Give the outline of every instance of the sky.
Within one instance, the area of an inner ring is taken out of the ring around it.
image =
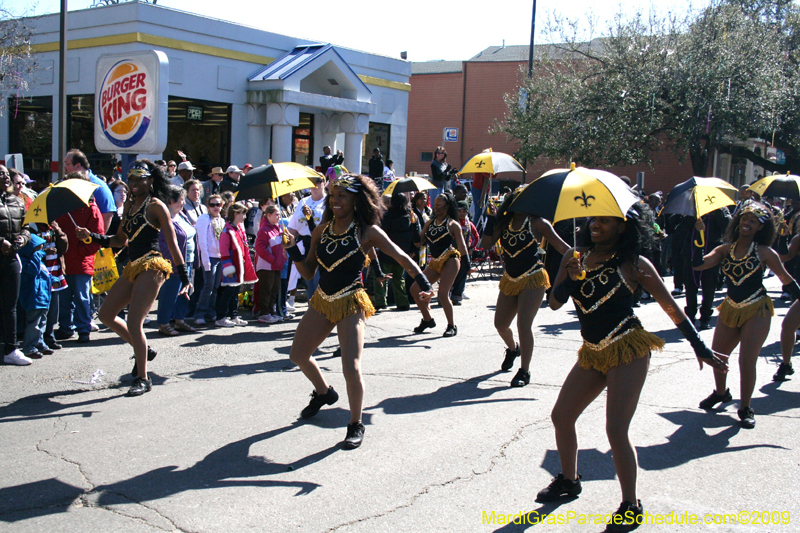
[[[490,46],[527,45],[530,39],[533,0],[500,0],[496,4],[485,2],[434,3],[421,0],[403,0],[391,2],[370,2],[347,0],[305,0],[301,2],[245,0],[158,0],[158,5],[233,22],[273,32],[399,58],[402,51],[407,51],[409,61],[452,60],[467,60]],[[646,13],[651,9],[651,0],[627,0],[622,3],[618,0],[537,0],[536,43],[548,42],[547,37],[538,33],[554,10],[569,6],[568,17],[583,17],[591,13],[601,25],[622,9],[627,13],[639,10]],[[60,12],[60,0],[0,0],[0,5],[15,15],[41,15]],[[684,11],[690,6],[688,0],[660,0],[657,9]],[[69,0],[69,11],[90,8],[95,0]]]

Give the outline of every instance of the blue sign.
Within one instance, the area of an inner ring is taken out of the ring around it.
[[[451,127],[444,128],[443,138],[444,142],[458,142],[458,128]]]

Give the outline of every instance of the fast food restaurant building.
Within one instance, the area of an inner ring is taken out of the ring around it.
[[[346,168],[359,173],[371,156],[373,148],[379,148],[385,157],[396,161],[396,174],[404,173],[410,66],[410,62],[274,33],[151,4],[128,2],[68,13],[67,91],[67,147],[84,150],[97,173],[110,175],[115,155],[99,152],[94,143],[94,123],[97,63],[101,55],[159,50],[168,58],[168,119],[166,147],[162,153],[140,155],[153,158],[178,159],[177,150],[183,151],[205,174],[211,167],[288,161],[317,166],[324,146],[344,151]],[[59,14],[27,20],[34,29],[34,46],[39,69],[27,92],[9,99],[7,112],[0,119],[0,154],[23,153],[26,173],[36,179],[49,182],[57,171],[58,145]]]

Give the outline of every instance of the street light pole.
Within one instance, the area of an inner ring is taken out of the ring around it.
[[[528,80],[532,79],[532,74],[534,54],[535,27],[536,11],[536,0],[533,0],[532,11],[532,18],[530,39],[528,63]],[[523,171],[522,184],[526,183],[527,170]],[[530,95],[526,92],[526,100],[527,98],[526,110],[530,101]],[[527,157],[523,161],[523,168],[527,169]]]
[[[67,100],[66,93],[66,64],[67,42],[67,22],[68,0],[61,0],[60,27],[59,79],[58,127],[58,169],[59,179],[64,178],[64,169],[63,165],[66,148],[66,118],[67,114],[66,105]]]

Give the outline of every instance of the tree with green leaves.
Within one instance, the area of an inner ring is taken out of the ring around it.
[[[777,17],[774,4],[728,0],[680,18],[672,14],[664,16],[617,15],[604,36],[590,40],[578,38],[578,23],[561,18],[552,19],[563,42],[552,46],[537,65],[532,78],[523,80],[519,93],[507,96],[508,113],[497,129],[520,141],[518,156],[531,160],[542,156],[559,162],[576,161],[586,165],[619,165],[651,163],[654,155],[669,148],[681,159],[690,158],[695,175],[707,175],[713,150],[728,146],[734,141],[775,135],[794,142],[797,136],[798,85],[793,17],[797,17],[791,2],[777,1],[782,4]]]
[[[0,116],[5,113],[9,97],[20,95],[26,91],[36,70],[36,62],[31,48],[32,32],[25,19],[16,17],[6,9],[0,1]]]

